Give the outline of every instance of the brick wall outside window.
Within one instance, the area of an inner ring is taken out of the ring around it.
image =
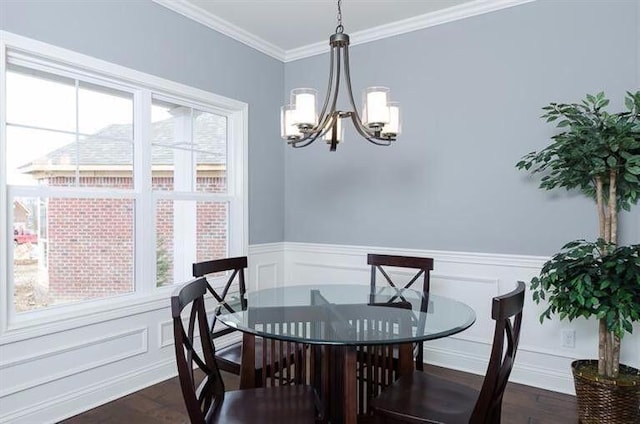
[[[134,201],[129,199],[102,199],[50,198],[47,207],[49,293],[54,302],[96,298],[132,292],[134,267],[133,261]],[[227,257],[227,203],[197,202],[197,261]],[[166,274],[171,278],[173,271],[172,251],[173,227],[173,201],[161,200],[156,205],[157,234],[158,244],[156,251],[160,260],[165,262]],[[81,186],[120,188],[132,188],[131,178],[112,177],[80,177]],[[199,177],[197,183],[199,188],[212,192],[220,192],[226,189],[225,177]],[[172,178],[153,177],[153,188],[172,188]],[[57,177],[48,180],[47,185],[68,186],[73,184],[73,178]]]

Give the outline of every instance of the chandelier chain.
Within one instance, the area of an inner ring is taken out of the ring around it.
[[[338,8],[337,15],[337,20],[338,24],[336,28],[336,33],[343,33],[344,29],[344,28],[342,24],[342,15],[341,6],[342,0],[338,0],[337,4]]]

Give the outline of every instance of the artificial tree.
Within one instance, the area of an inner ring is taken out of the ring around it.
[[[638,246],[632,246],[623,251],[618,251],[618,212],[622,209],[629,211],[640,199],[640,91],[626,93],[625,99],[626,112],[610,113],[605,110],[609,103],[603,92],[588,96],[580,103],[551,103],[542,109],[547,122],[557,121],[557,125],[562,131],[552,137],[553,143],[541,151],[528,153],[516,166],[533,173],[542,173],[540,188],[550,190],[559,187],[569,190],[576,189],[595,200],[599,225],[599,241],[591,244],[577,242],[567,245],[562,257],[554,257],[543,270],[540,277],[533,280],[534,300],[544,299],[545,290],[549,289],[548,284],[561,276],[557,271],[566,271],[567,259],[580,261],[590,254],[592,263],[581,263],[582,278],[589,274],[593,268],[602,266],[597,275],[609,274],[604,263],[611,265],[614,255],[624,254],[627,260],[636,261]],[[596,315],[599,320],[599,341],[598,374],[613,378],[618,377],[619,367],[620,339],[624,330],[630,332],[630,324],[618,325],[621,321],[594,299],[575,298],[575,292],[570,302],[585,307],[576,315],[579,308],[573,311],[573,315],[561,304],[554,304],[542,314],[541,319],[549,318],[551,312],[559,312],[561,317],[571,319],[581,316]],[[626,319],[637,320],[637,315],[627,315]],[[633,285],[633,278],[625,280]],[[553,301],[563,300],[554,296]]]

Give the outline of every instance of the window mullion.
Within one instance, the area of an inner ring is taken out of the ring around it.
[[[147,90],[141,90],[134,95],[134,176],[135,212],[135,291],[142,293],[151,293],[155,287],[156,272],[155,261],[155,249],[148,247],[156,246],[155,221],[155,204],[152,191],[151,120],[151,93]]]

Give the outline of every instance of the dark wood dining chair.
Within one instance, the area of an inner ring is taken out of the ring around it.
[[[229,296],[236,296],[241,302],[245,299],[246,288],[244,271],[247,267],[247,256],[197,262],[193,264],[193,276],[205,278],[209,292],[218,303],[229,300]],[[216,350],[216,358],[218,366],[221,370],[237,375],[241,375],[242,347],[243,341],[239,340]],[[281,364],[291,363],[292,359],[272,361],[270,356],[273,352],[276,356],[280,354],[280,349],[268,350],[267,367],[263,367],[262,359],[263,341],[260,337],[255,339],[256,358],[255,375],[256,381],[262,381],[278,372]],[[217,323],[217,317],[213,314],[209,337],[213,340],[237,331],[233,329]],[[230,273],[224,285],[215,284],[210,277],[219,276],[225,272]]]
[[[371,288],[371,292],[374,293],[377,286],[378,279],[378,275],[382,276],[387,285],[397,288],[412,288],[423,292],[425,295],[429,293],[430,287],[430,273],[433,269],[433,259],[425,257],[399,256],[395,255],[368,254],[367,258],[367,262],[371,267],[371,277],[370,282]],[[385,267],[402,268],[411,269],[416,271],[413,277],[403,284],[398,284],[398,280],[394,281],[386,270]],[[423,342],[420,342],[415,344],[415,355],[416,369],[423,370],[424,366]],[[423,305],[425,312],[428,302],[428,297],[425,296]],[[412,287],[416,282],[421,282],[422,286]],[[391,301],[396,301],[399,299],[391,299]],[[425,323],[416,323],[419,325]]]
[[[503,395],[513,366],[520,336],[525,287],[524,282],[518,282],[517,288],[510,293],[493,298],[492,311],[492,318],[495,322],[493,344],[488,366],[480,392],[465,385],[446,380],[425,372],[415,371],[410,375],[402,377],[386,389],[372,403],[372,409],[379,423],[436,423],[459,424],[499,424],[500,420]]]
[[[245,277],[244,271],[247,267],[247,257],[235,257],[229,258],[199,262],[192,265],[193,277],[203,277],[207,283],[207,289],[218,303],[227,300],[229,295],[236,295],[240,298],[243,298],[246,292]],[[240,375],[242,341],[240,340],[216,350],[216,360],[220,369],[233,374]],[[217,323],[215,315],[212,318],[210,338],[214,341],[223,336],[227,335],[236,331],[236,330]],[[225,284],[218,289],[218,285],[209,280],[209,277],[226,272],[230,272]]]
[[[185,284],[175,291],[171,299],[176,359],[180,384],[187,411],[192,424],[215,423],[235,424],[242,423],[313,423],[322,418],[320,404],[313,388],[306,385],[286,385],[225,392],[224,384],[215,357],[215,348],[210,335],[210,329],[205,307],[205,294],[209,288],[205,278],[198,278]]]

